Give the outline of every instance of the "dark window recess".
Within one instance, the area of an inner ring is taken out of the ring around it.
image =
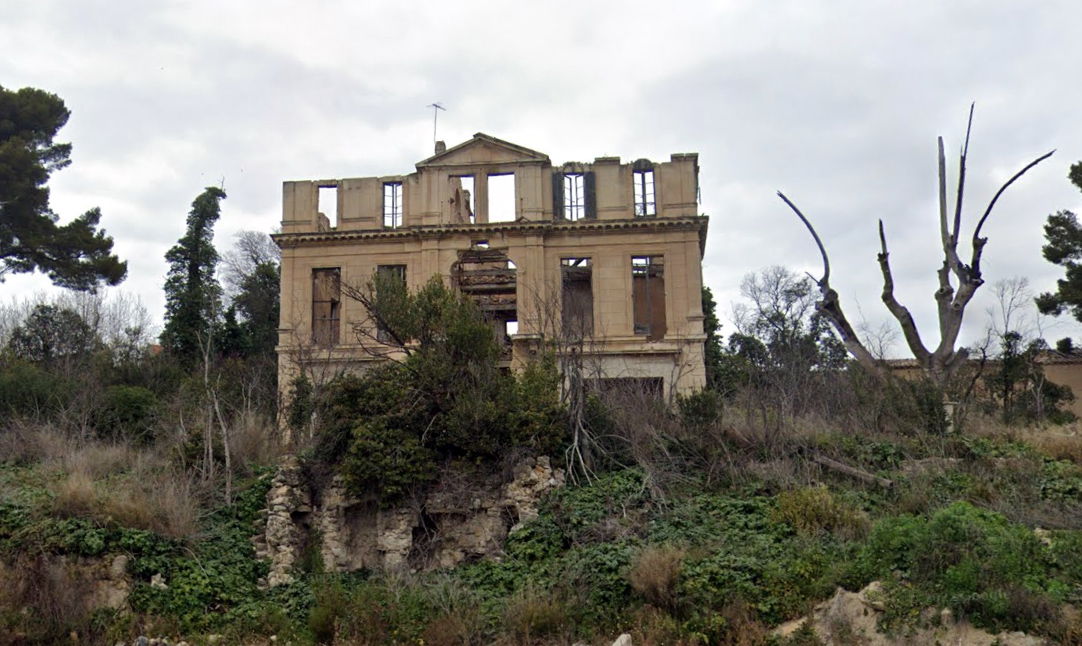
[[[582,339],[593,335],[594,320],[593,311],[592,270],[590,258],[567,258],[561,260],[562,286],[562,317],[563,335],[569,339]]]
[[[662,340],[666,332],[666,326],[664,270],[664,256],[632,257],[632,293],[634,320],[634,334],[646,334],[648,341]]]
[[[638,217],[656,216],[656,204],[654,180],[654,170],[635,170],[633,174],[634,196],[634,215]]]
[[[553,172],[553,207],[554,219],[574,221],[585,219],[596,219],[597,215],[596,184],[595,172],[587,171],[580,173],[567,173]]]
[[[398,228],[402,226],[403,222],[403,186],[401,182],[388,182],[383,184],[383,224],[385,228]]]
[[[312,275],[312,341],[317,347],[330,348],[336,346],[340,340],[340,315],[341,299],[340,268],[314,269]]]
[[[664,384],[663,378],[657,377],[619,377],[615,378],[600,378],[593,381],[592,386],[595,391],[599,393],[606,399],[614,403],[629,402],[641,402],[645,400],[660,400],[663,394]]]
[[[404,288],[406,281],[406,265],[379,265],[377,268],[377,288],[389,284],[389,281],[399,281]],[[393,340],[392,336],[384,326],[377,321],[376,328],[376,340],[381,343],[388,343]]]

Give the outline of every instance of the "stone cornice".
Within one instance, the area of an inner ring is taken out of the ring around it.
[[[413,226],[394,229],[375,229],[317,232],[279,233],[271,236],[280,247],[293,247],[319,245],[351,244],[361,241],[385,241],[409,239],[431,239],[463,234],[478,236],[494,233],[507,233],[525,235],[574,235],[584,233],[617,233],[627,231],[698,231],[701,238],[705,238],[709,217],[703,216],[661,217],[612,220],[582,220],[574,222],[530,221],[455,225]]]

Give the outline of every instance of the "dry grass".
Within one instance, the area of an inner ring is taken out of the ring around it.
[[[664,611],[654,607],[644,606],[635,613],[633,626],[631,630],[632,642],[635,646],[691,646],[702,643],[695,638],[688,635],[682,630],[679,622],[669,614]]]
[[[238,419],[230,430],[230,445],[233,460],[237,468],[244,471],[250,476],[250,466],[256,464],[275,464],[282,453],[280,438],[281,434],[274,420],[252,412],[246,412]]]
[[[659,608],[670,610],[675,610],[677,602],[677,595],[676,591],[683,559],[686,553],[684,549],[671,545],[647,546],[637,555],[629,574],[630,583],[633,589],[644,597],[647,602]]]
[[[1063,460],[1082,465],[1082,436],[1076,423],[1066,427],[1056,427],[1037,430],[1024,436],[1023,440],[1034,446],[1040,453],[1057,460]]]
[[[139,450],[123,444],[111,444],[92,441],[81,442],[59,439],[55,430],[39,427],[36,431],[23,434],[31,441],[34,455],[51,478],[52,511],[60,516],[92,518],[101,522],[115,522],[123,526],[153,531],[171,537],[188,537],[197,531],[200,492],[191,476],[172,467],[167,458],[152,449]]]
[[[0,461],[5,461],[23,464],[63,459],[79,442],[53,425],[17,419],[8,422],[0,435]]]
[[[25,554],[18,557],[10,566],[0,565],[0,646],[28,643],[60,643],[74,633],[88,637],[90,616],[88,602],[93,594],[86,579],[72,577],[62,561],[40,554],[32,556]]]
[[[530,646],[534,644],[555,642],[562,643],[569,642],[573,627],[565,602],[550,592],[540,591],[532,587],[526,587],[515,594],[508,600],[503,619],[504,633],[511,643],[517,646]]]

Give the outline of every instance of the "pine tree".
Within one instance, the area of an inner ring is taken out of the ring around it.
[[[1082,322],[1082,226],[1073,212],[1064,210],[1048,216],[1044,229],[1047,243],[1042,249],[1043,257],[1051,263],[1064,267],[1065,277],[1057,281],[1057,290],[1053,293],[1043,293],[1036,300],[1039,311],[1043,314],[1050,314],[1058,316],[1069,310],[1076,319]],[[1082,191],[1082,161],[1071,166],[1068,177],[1075,186]]]
[[[66,123],[70,114],[61,99],[53,94],[31,88],[9,91],[0,86],[0,281],[7,274],[43,271],[56,285],[81,290],[94,289],[101,281],[114,286],[126,276],[126,264],[112,254],[113,240],[98,228],[102,212],[95,207],[65,225],[57,225],[59,218],[49,207],[49,190],[46,185],[51,173],[70,164],[71,144],[54,142],[54,137]]]
[[[170,266],[165,285],[166,303],[165,324],[160,340],[167,352],[177,358],[187,367],[193,366],[202,354],[202,344],[209,343],[221,299],[221,289],[215,277],[215,271],[219,256],[213,244],[213,227],[220,216],[220,201],[227,196],[221,188],[209,187],[193,202],[187,221],[187,231],[174,247],[169,250],[165,257]]]

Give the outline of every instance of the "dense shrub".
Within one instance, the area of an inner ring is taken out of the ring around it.
[[[796,489],[780,493],[777,498],[777,505],[772,517],[781,522],[787,523],[800,533],[813,536],[820,532],[831,532],[846,538],[860,538],[868,531],[869,521],[864,513],[834,496],[826,487],[819,486]]]
[[[1009,628],[1047,633],[1060,621],[1057,604],[1068,600],[1068,591],[1082,583],[1082,570],[1061,568],[1068,564],[1055,559],[1047,546],[1027,527],[1008,522],[1002,515],[979,509],[967,503],[957,502],[939,510],[928,517],[901,516],[884,519],[874,527],[856,562],[856,568],[864,581],[878,578],[891,582],[888,621],[904,621],[928,606],[950,607],[979,626],[997,629]]]
[[[160,406],[158,398],[151,390],[138,386],[110,386],[104,390],[101,403],[94,414],[94,425],[99,436],[105,439],[130,441],[136,444],[149,444],[153,439],[153,429]]]
[[[49,416],[68,403],[73,394],[73,386],[66,379],[43,368],[22,360],[0,361],[0,420],[8,419],[14,416],[30,417],[37,416]]]
[[[433,476],[435,464],[457,459],[492,464],[507,455],[550,453],[559,449],[566,431],[565,410],[559,400],[560,378],[552,359],[534,362],[515,375],[503,372],[496,366],[501,353],[492,329],[471,301],[457,297],[436,278],[412,295],[399,280],[372,285],[370,293],[355,294],[388,331],[388,336],[403,344],[404,361],[387,363],[362,375],[345,376],[332,383],[325,394],[325,403],[317,415],[322,420],[310,470],[318,473],[330,465],[339,471],[353,494],[376,494],[384,506],[400,500],[411,488],[424,485]],[[290,424],[297,425],[309,408],[296,403],[290,413]],[[301,382],[296,383],[303,396],[307,392]]]

